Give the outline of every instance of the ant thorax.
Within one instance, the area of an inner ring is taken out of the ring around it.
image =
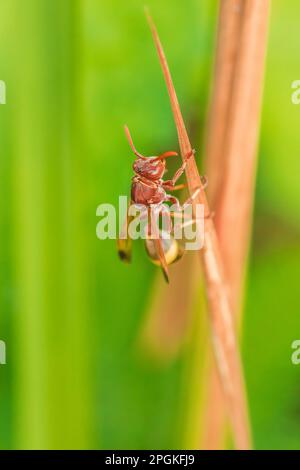
[[[161,184],[160,180],[156,181],[152,181],[142,176],[137,175],[132,179],[131,194],[131,198],[134,203],[138,204],[142,204],[148,206],[152,204],[158,204],[166,200],[166,193],[164,189]]]

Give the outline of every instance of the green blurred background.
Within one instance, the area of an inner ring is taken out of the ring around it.
[[[7,344],[7,364],[0,367],[0,448],[178,448],[194,446],[192,419],[201,420],[194,411],[196,393],[191,394],[198,368],[189,366],[196,356],[201,366],[198,344],[201,339],[201,321],[195,321],[192,338],[171,361],[152,361],[141,353],[137,341],[147,306],[153,294],[156,270],[147,260],[141,243],[134,245],[134,262],[130,268],[117,260],[114,241],[101,241],[96,238],[96,207],[103,202],[117,203],[119,194],[127,194],[130,182],[132,158],[122,128],[126,121],[134,134],[137,145],[146,155],[177,147],[176,134],[165,87],[143,11],[143,3],[136,0],[2,0],[0,4],[0,78],[7,84],[7,104],[0,107],[0,310],[0,338]],[[300,262],[300,107],[291,103],[291,83],[300,77],[299,1],[277,0],[273,2],[264,96],[253,240],[246,296],[246,312],[243,324],[243,350],[255,446],[259,448],[300,448],[300,367],[291,364],[291,342],[300,338],[299,266]],[[218,2],[213,0],[188,0],[184,2],[149,0],[148,4],[155,19],[167,54],[184,115],[191,129],[195,148],[203,155],[205,123],[212,70]]]

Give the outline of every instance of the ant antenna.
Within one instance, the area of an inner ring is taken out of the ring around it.
[[[137,157],[142,159],[146,159],[147,157],[144,156],[137,151],[133,143],[128,127],[125,125],[124,127],[126,136],[128,140],[130,146],[132,150]]]
[[[178,156],[178,153],[174,151],[168,151],[166,152],[165,152],[157,157],[157,158],[155,159],[162,160],[169,157],[174,156]]]

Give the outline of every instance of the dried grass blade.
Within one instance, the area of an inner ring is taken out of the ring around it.
[[[233,432],[236,447],[240,449],[247,449],[251,447],[247,405],[245,397],[244,382],[238,346],[236,340],[232,314],[230,310],[226,289],[216,233],[212,219],[208,218],[206,223],[205,244],[200,254],[204,269],[214,350],[217,364]],[[192,149],[183,119],[165,55],[155,26],[148,12],[147,14],[148,19],[156,46],[171,102],[172,109],[177,130],[182,159],[185,160],[187,155]],[[196,189],[203,186],[194,157],[193,156],[187,161],[186,173],[190,194],[192,195]],[[204,204],[206,214],[210,214],[206,197],[204,191],[200,191],[195,199],[193,204]]]
[[[207,151],[207,165],[210,184],[209,197],[213,204],[212,208],[216,214],[215,223],[229,289],[230,303],[235,319],[235,323],[239,323],[242,311],[244,283],[251,227],[256,163],[256,150],[260,118],[261,99],[270,7],[270,0],[221,0],[216,66],[208,132]],[[207,392],[207,411],[203,423],[205,448],[220,448],[224,435],[224,409],[220,387],[215,370],[211,370]]]

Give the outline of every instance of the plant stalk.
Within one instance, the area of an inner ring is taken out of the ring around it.
[[[217,238],[214,225],[202,183],[194,157],[192,156],[187,160],[186,175],[190,194],[193,195],[198,188],[202,188],[195,198],[192,205],[203,204],[207,219],[205,226],[205,241],[203,249],[199,251],[205,276],[212,336],[215,356],[231,423],[236,447],[240,449],[246,449],[251,448],[247,406],[245,399],[243,375],[238,346],[235,335],[235,331],[233,323],[233,316],[230,309]],[[154,24],[149,14],[148,18],[159,57],[170,99],[178,136],[182,159],[185,161],[187,156],[191,153],[192,149],[183,119],[165,55]]]
[[[237,0],[222,0],[221,3],[214,85],[211,103],[207,142],[207,164],[210,187],[209,197],[215,214],[215,224],[224,266],[231,308],[235,324],[239,323],[241,317],[246,263],[248,252],[251,226],[256,166],[256,151],[259,127],[263,76],[265,58],[270,1],[248,0],[242,2]],[[207,405],[203,423],[204,435],[203,447],[211,449],[220,448],[224,435],[225,413],[222,393],[216,371],[212,368],[207,389]]]

